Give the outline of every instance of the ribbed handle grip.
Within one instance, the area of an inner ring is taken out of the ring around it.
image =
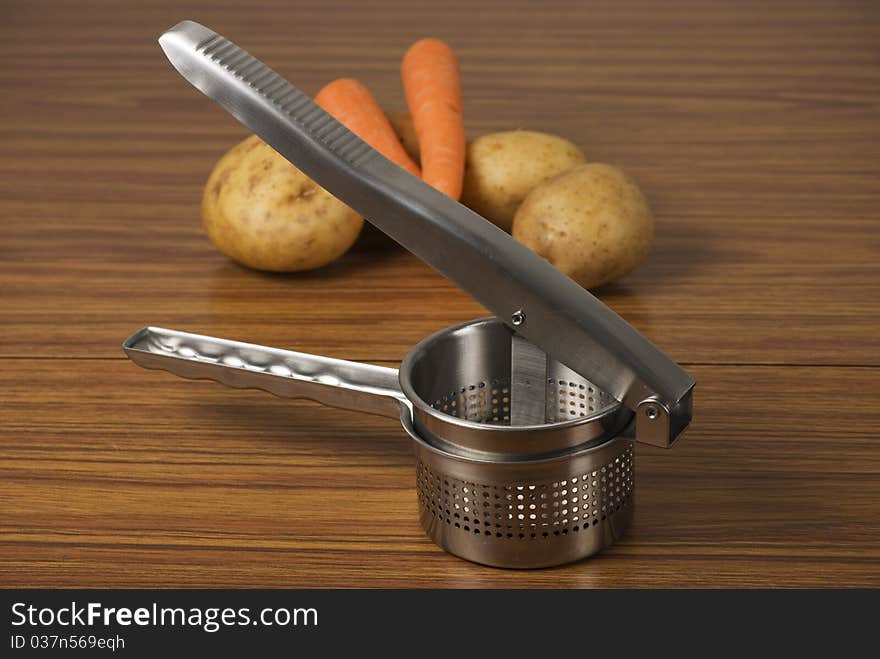
[[[164,370],[190,379],[210,379],[232,387],[260,389],[282,397],[311,399],[331,406],[398,418],[410,407],[398,384],[398,371],[394,369],[267,347],[155,327],[146,327],[135,333],[124,342],[123,349],[132,361],[146,368]]]

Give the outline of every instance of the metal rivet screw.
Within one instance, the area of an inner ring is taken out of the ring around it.
[[[525,315],[522,309],[519,309],[513,313],[511,317],[511,322],[514,326],[518,326],[522,325],[525,321]]]
[[[648,406],[645,410],[645,414],[650,420],[654,420],[659,416],[659,412],[657,408],[653,406]]]

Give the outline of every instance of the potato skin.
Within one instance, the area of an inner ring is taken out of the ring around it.
[[[517,208],[532,190],[549,179],[585,161],[584,155],[578,147],[569,141],[557,136],[541,132],[517,130],[493,133],[481,136],[468,144],[462,198],[462,203],[479,213],[506,231],[510,231]]]
[[[210,240],[221,253],[244,265],[255,269],[277,272],[303,271],[321,267],[345,253],[355,241],[362,228],[363,220],[357,213],[323,189],[256,136],[251,136],[234,147],[221,158],[211,173],[204,191],[202,207],[203,225]]]
[[[532,191],[517,211],[513,225],[513,237],[549,261],[564,273],[586,288],[594,288],[619,278],[639,265],[648,254],[653,237],[653,218],[647,202],[632,179],[619,169],[606,164],[592,163],[578,166],[554,178]]]
[[[387,111],[385,114],[402,144],[406,152],[413,160],[416,164],[420,164],[420,148],[411,113],[407,111]]]

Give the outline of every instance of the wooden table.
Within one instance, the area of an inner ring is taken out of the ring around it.
[[[540,587],[880,586],[880,217],[880,11],[872,2],[492,2],[448,1],[417,9],[408,1],[259,2],[44,3],[6,1],[0,22],[0,136],[0,583],[5,586]],[[182,18],[198,19],[250,49],[310,93],[335,76],[359,77],[389,109],[403,106],[398,60],[411,40],[430,34],[450,41],[461,59],[469,135],[520,127],[557,132],[579,143],[591,159],[620,164],[638,180],[657,214],[657,240],[646,264],[597,294],[697,378],[695,424],[675,450],[638,448],[637,520],[621,542],[594,559],[558,569],[524,572],[484,568],[446,555],[427,540],[417,522],[412,450],[394,421],[143,371],[125,360],[119,344],[133,329],[152,324],[394,366],[414,342],[445,326],[486,314],[477,304],[376,231],[367,231],[356,248],[333,266],[305,275],[275,276],[244,270],[214,252],[198,220],[201,188],[215,159],[247,132],[183,81],[167,64],[154,38]]]

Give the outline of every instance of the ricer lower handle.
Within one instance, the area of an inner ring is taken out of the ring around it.
[[[185,378],[213,380],[232,387],[264,390],[281,397],[310,399],[331,406],[397,418],[410,409],[408,402],[399,387],[397,369],[342,360],[154,327],[145,327],[124,341],[123,349],[131,360],[145,368],[164,370]]]

